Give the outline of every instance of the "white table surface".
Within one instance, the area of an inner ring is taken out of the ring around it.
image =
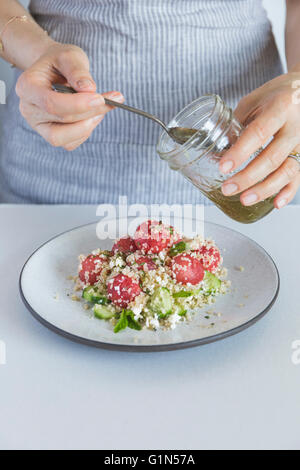
[[[138,354],[104,351],[73,343],[46,329],[31,316],[21,302],[18,290],[18,277],[23,264],[32,251],[49,238],[62,231],[97,219],[94,206],[0,206],[0,316],[0,340],[5,341],[7,350],[7,364],[0,366],[0,449],[264,449],[300,449],[300,366],[292,365],[292,342],[300,339],[300,294],[299,269],[300,206],[292,206],[279,213],[275,211],[263,221],[250,226],[234,223],[214,208],[206,209],[206,219],[234,228],[253,238],[269,252],[277,264],[281,275],[281,290],[278,301],[266,317],[247,331],[223,341],[202,347],[174,352]]]

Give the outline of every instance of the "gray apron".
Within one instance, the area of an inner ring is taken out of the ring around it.
[[[83,48],[90,58],[91,71],[100,91],[120,90],[125,96],[127,103],[153,113],[168,122],[180,109],[204,93],[218,93],[234,108],[240,98],[282,72],[281,64],[270,25],[260,0],[31,0],[30,9],[37,22],[57,41],[76,44]],[[12,90],[3,119],[0,152],[0,165],[2,201],[12,202],[59,203],[117,203],[120,195],[127,195],[129,203],[202,203],[206,201],[199,191],[180,175],[170,170],[166,163],[160,161],[155,148],[161,129],[150,121],[121,110],[113,110],[99,126],[87,142],[72,153],[52,147],[30,128],[18,112],[18,98]]]

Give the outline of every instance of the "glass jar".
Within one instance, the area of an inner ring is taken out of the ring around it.
[[[245,224],[255,222],[267,215],[274,209],[273,202],[274,196],[251,206],[243,206],[240,201],[240,195],[224,196],[221,190],[221,186],[228,178],[248,165],[250,161],[258,155],[262,149],[257,152],[244,164],[235,171],[227,175],[220,173],[219,168],[219,162],[224,153],[234,144],[241,134],[243,127],[235,118],[232,111],[218,95],[206,95],[196,100],[185,108],[169,123],[167,127],[180,127],[196,129],[196,134],[183,145],[176,144],[165,131],[160,137],[157,149],[158,153],[162,159],[168,162],[170,168],[181,173],[218,207],[232,219]]]

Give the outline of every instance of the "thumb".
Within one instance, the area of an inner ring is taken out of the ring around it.
[[[96,92],[97,87],[89,71],[89,60],[87,56],[84,51],[80,48],[76,46],[72,46],[63,49],[56,57],[57,67],[59,71],[65,78],[68,82],[76,91],[81,92]]]

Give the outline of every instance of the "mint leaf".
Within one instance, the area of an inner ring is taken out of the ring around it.
[[[132,329],[138,330],[142,329],[141,325],[134,319],[134,313],[130,310],[123,310],[121,314],[120,318],[114,329],[114,332],[117,333],[127,328],[128,327]]]
[[[128,325],[129,328],[140,331],[142,327],[141,326],[138,322],[130,317],[127,317]]]
[[[182,290],[184,291],[180,291],[173,294],[173,298],[185,298],[189,297],[193,295],[193,292],[186,291]]]
[[[122,330],[126,329],[128,325],[128,322],[126,310],[123,310],[121,314],[120,318],[114,329],[114,332],[117,333],[121,331]]]
[[[174,245],[173,245],[169,251],[169,256],[172,257],[176,256],[176,255],[185,251],[186,251],[186,243],[182,241]]]
[[[140,331],[142,328],[140,324],[134,319],[134,315],[132,311],[128,310],[130,311],[126,311],[127,313],[127,315],[128,327],[132,329]]]

